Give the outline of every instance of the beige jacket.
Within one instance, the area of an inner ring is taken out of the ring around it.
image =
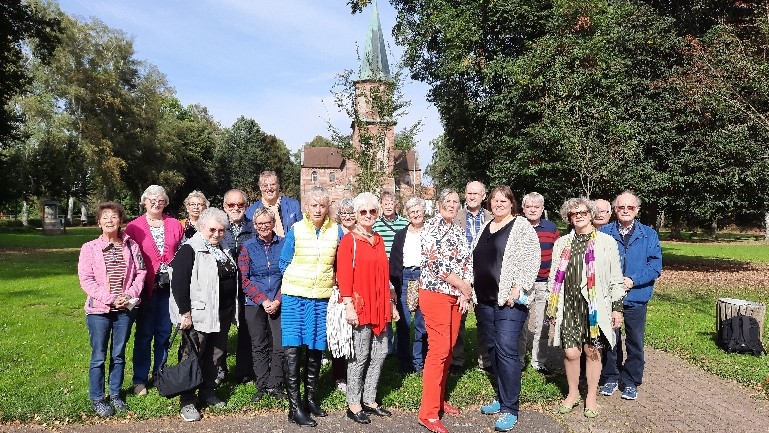
[[[621,268],[617,243],[610,235],[598,232],[595,242],[595,281],[597,293],[598,324],[601,331],[607,338],[613,348],[616,343],[615,334],[611,324],[612,303],[622,299],[625,295],[623,274]],[[575,233],[571,231],[570,233],[557,239],[553,249],[553,260],[547,284],[547,292],[551,293],[561,254],[564,248],[573,238]],[[561,345],[561,327],[563,319],[563,296],[559,297],[556,318],[556,324],[553,343],[555,347]],[[587,301],[587,268],[583,267],[581,286],[582,297]]]

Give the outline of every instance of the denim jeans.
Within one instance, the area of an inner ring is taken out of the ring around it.
[[[396,322],[397,340],[397,352],[401,369],[409,369],[412,367],[417,371],[422,371],[427,350],[427,340],[424,319],[420,308],[417,308],[412,321],[412,312],[408,310],[407,300],[408,286],[408,281],[418,281],[421,271],[417,268],[403,268],[402,289],[398,297],[397,308],[401,319]],[[410,328],[413,321],[414,327],[414,343],[410,345]]]
[[[86,314],[86,323],[89,331],[91,348],[92,350],[89,369],[89,399],[99,401],[104,399],[105,365],[106,356],[109,349],[110,357],[108,382],[110,395],[119,395],[121,390],[124,376],[125,356],[126,343],[130,335],[131,326],[134,319],[134,312],[121,310],[102,314]]]
[[[647,310],[647,305],[637,305],[633,306],[625,305],[624,310],[625,345],[626,355],[622,352],[622,337],[619,329],[615,331],[616,343],[614,349],[607,348],[604,355],[601,383],[613,382],[620,383],[624,386],[638,386],[642,384],[643,372],[645,363],[644,356],[644,339]]]
[[[496,394],[503,413],[510,413],[517,416],[519,411],[519,400],[521,388],[521,375],[522,365],[519,354],[519,340],[525,337],[524,328],[528,315],[528,307],[516,303],[513,307],[505,306],[478,304],[475,310],[476,317],[484,334],[482,340],[486,344],[491,365],[492,377],[496,378]]]
[[[170,292],[160,292],[156,291],[150,299],[142,299],[142,303],[139,305],[136,317],[136,328],[133,357],[133,367],[134,371],[132,384],[146,384],[151,365],[153,368],[153,375],[157,371],[168,350],[170,333],[172,327],[169,310],[169,304]]]

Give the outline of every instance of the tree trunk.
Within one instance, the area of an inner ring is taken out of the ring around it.
[[[26,201],[23,201],[22,213],[21,217],[22,223],[24,226],[28,226],[29,214],[29,210],[28,205]]]
[[[80,208],[81,214],[81,225],[83,226],[87,226],[88,223],[87,218],[87,212],[85,204],[81,204],[81,210]]]
[[[70,196],[68,200],[67,220],[67,224],[68,226],[72,226],[73,225],[74,213],[74,197]]]
[[[765,224],[765,240],[768,241],[769,241],[769,211],[765,212],[764,220]]]

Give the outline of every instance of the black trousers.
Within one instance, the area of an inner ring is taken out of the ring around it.
[[[261,390],[281,388],[284,380],[282,363],[283,349],[281,342],[282,335],[281,330],[281,310],[272,315],[267,314],[262,306],[246,305],[244,309],[246,322],[251,342],[251,357],[253,361],[253,373],[255,377],[256,386]]]

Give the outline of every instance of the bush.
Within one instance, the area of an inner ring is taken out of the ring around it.
[[[30,218],[28,221],[28,225],[32,227],[38,228],[42,228],[42,220],[38,218]]]
[[[22,228],[23,224],[21,220],[15,219],[0,219],[0,228]]]

